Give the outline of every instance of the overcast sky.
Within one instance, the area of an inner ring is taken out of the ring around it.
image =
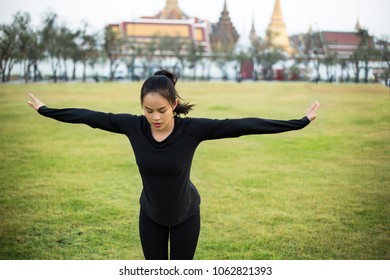
[[[390,36],[390,0],[281,0],[283,14],[288,33],[293,34],[307,31],[310,24],[314,30],[352,31],[356,23],[358,16],[362,26],[368,29],[370,33],[379,36]],[[43,16],[48,10],[55,12],[71,27],[80,27],[82,21],[88,22],[96,31],[109,23],[116,23],[144,16],[154,15],[165,7],[166,0],[110,0],[106,1],[88,0],[0,0],[0,23],[10,23],[14,14],[19,10],[30,13],[34,25],[40,24]],[[227,0],[228,9],[233,23],[240,34],[245,35],[249,33],[253,17],[257,34],[263,37],[271,16],[275,0]],[[213,22],[218,21],[223,7],[224,0],[178,0],[179,5],[186,14]]]

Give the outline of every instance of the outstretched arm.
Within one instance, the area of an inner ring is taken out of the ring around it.
[[[109,113],[99,112],[91,110],[78,108],[71,108],[59,109],[49,108],[41,101],[31,93],[29,93],[30,99],[27,103],[40,114],[47,117],[52,118],[59,121],[69,123],[74,123],[85,124],[93,128],[97,128],[108,131],[118,133],[123,133],[123,130],[118,125],[116,119],[124,117],[122,115],[116,115]]]
[[[193,125],[192,129],[197,138],[201,141],[215,139],[227,138],[253,134],[268,134],[279,133],[294,130],[298,130],[303,128],[316,118],[316,112],[319,107],[319,103],[316,101],[311,104],[307,111],[306,116],[300,119],[288,120],[278,120],[258,118],[227,119],[224,120],[196,119],[192,121]]]

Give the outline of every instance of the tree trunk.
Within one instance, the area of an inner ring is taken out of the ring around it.
[[[27,61],[24,58],[23,62],[24,78],[25,84],[27,84],[29,79],[29,69]]]
[[[36,61],[34,64],[33,79],[35,81],[37,81],[38,77],[38,73],[37,75],[38,71],[38,67]]]
[[[2,82],[5,83],[6,81],[6,72],[7,64],[8,62],[6,58],[4,61],[4,68],[2,70]]]
[[[74,65],[73,63],[72,79],[72,80],[76,80],[76,63],[78,62],[74,61],[73,60]]]
[[[15,63],[15,60],[11,58],[9,61],[8,66],[8,71],[6,79],[6,81],[10,81],[10,78],[13,67]]]
[[[83,72],[82,81],[85,82],[86,82],[86,61],[84,61],[83,64]]]
[[[67,64],[65,58],[64,61],[64,80],[66,81],[70,80],[68,79]]]
[[[55,70],[53,70],[53,79],[54,83],[57,83],[57,71]]]
[[[368,62],[365,62],[364,71],[365,71],[364,76],[364,82],[367,83],[368,83],[368,79],[369,69]]]

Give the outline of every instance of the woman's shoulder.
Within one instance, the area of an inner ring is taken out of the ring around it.
[[[118,121],[136,121],[141,120],[143,116],[142,115],[138,115],[127,113],[109,113],[112,117],[114,119]]]
[[[111,119],[118,125],[122,127],[135,127],[139,128],[143,126],[143,124],[147,121],[145,117],[141,115],[137,115],[128,113],[108,113],[111,115]]]
[[[208,125],[216,121],[216,119],[207,118],[201,117],[184,117],[186,118],[182,118],[183,123],[184,123],[188,126],[192,126],[196,127],[199,126],[203,126]]]
[[[201,133],[204,129],[208,129],[212,125],[215,120],[209,118],[195,117],[186,117],[182,118],[179,118],[180,121],[179,121],[181,129],[182,129],[191,134],[197,135],[197,134]]]

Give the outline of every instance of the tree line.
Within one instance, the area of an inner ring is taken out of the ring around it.
[[[316,80],[324,79],[321,75],[321,69],[325,69],[326,79],[330,80],[334,79],[335,67],[341,69],[340,78],[349,82],[349,73],[352,69],[354,82],[359,82],[362,75],[364,83],[369,81],[369,72],[375,67],[377,72],[386,82],[390,77],[390,43],[388,38],[373,38],[365,28],[358,31],[360,42],[353,54],[348,57],[338,57],[336,53],[325,52],[314,43],[315,36],[321,35],[308,33],[302,35],[299,54],[288,55],[280,49],[275,49],[261,38],[252,41],[249,48],[240,50],[205,52],[202,46],[183,38],[165,37],[157,37],[141,44],[131,39],[120,36],[112,29],[107,27],[101,32],[91,32],[89,26],[85,23],[80,28],[72,29],[61,23],[57,13],[49,12],[45,15],[39,28],[32,28],[30,14],[26,12],[17,12],[11,24],[0,24],[0,73],[2,82],[10,81],[13,68],[17,63],[22,66],[23,77],[26,84],[31,79],[35,81],[42,79],[42,75],[39,69],[39,64],[46,61],[51,69],[50,79],[56,82],[60,79],[65,80],[76,80],[76,68],[82,65],[82,81],[86,82],[88,66],[96,82],[101,78],[97,73],[97,63],[108,63],[109,69],[108,81],[114,80],[119,66],[126,65],[128,78],[137,79],[149,76],[154,68],[171,68],[178,73],[183,73],[187,70],[192,71],[192,79],[200,76],[207,79],[211,76],[210,69],[214,66],[219,69],[223,78],[227,80],[229,69],[233,68],[236,80],[241,80],[242,66],[249,61],[253,68],[252,79],[259,79],[270,80],[275,79],[275,65],[282,65],[282,79],[301,79],[308,76],[308,70],[313,71]],[[135,73],[136,66],[140,71]],[[68,65],[72,65],[72,69],[68,69]],[[200,69],[202,73],[196,73]]]

